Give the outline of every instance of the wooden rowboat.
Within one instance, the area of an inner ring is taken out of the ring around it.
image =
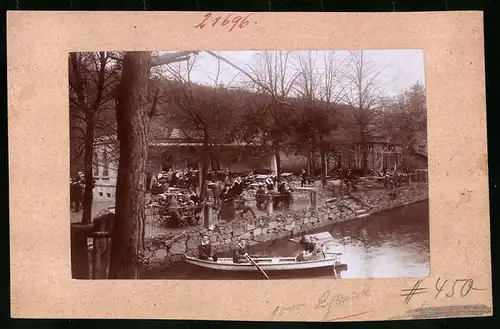
[[[296,257],[265,257],[253,258],[253,260],[263,271],[292,271],[310,269],[316,269],[330,267],[345,267],[346,265],[340,263],[339,259],[340,253],[325,253],[326,257],[318,260],[304,261],[297,261]],[[259,270],[251,263],[234,263],[232,258],[218,258],[216,262],[203,260],[185,255],[184,256],[185,261],[190,264],[209,269],[222,271],[245,272],[253,272]]]

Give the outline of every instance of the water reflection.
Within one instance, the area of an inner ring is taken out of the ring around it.
[[[318,229],[317,232],[328,230],[334,238],[338,251],[343,253],[341,260],[348,265],[347,270],[339,274],[343,278],[387,278],[410,277],[425,277],[429,275],[430,261],[429,232],[429,215],[428,202],[426,201],[399,208],[360,219],[337,224],[329,228]],[[222,274],[217,272],[205,273],[186,264],[178,264],[155,274],[149,273],[148,277],[163,278],[218,279],[241,279],[241,277],[236,277],[231,273]],[[287,256],[294,255],[301,250],[301,245],[285,240],[256,248],[250,248],[252,253],[259,254],[265,253],[270,256]],[[312,277],[335,278],[334,272],[330,269],[324,272],[303,273],[300,277]],[[250,278],[259,279],[258,273]],[[273,278],[283,278],[281,273]]]
[[[364,219],[348,222],[334,226],[330,230],[343,254],[343,259],[349,266],[347,271],[343,274],[343,278],[383,278],[406,277],[424,277],[429,275],[430,252],[429,239],[428,202],[422,202],[390,211],[373,215]]]

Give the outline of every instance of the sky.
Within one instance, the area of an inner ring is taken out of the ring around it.
[[[371,65],[376,72],[382,71],[377,78],[377,82],[383,89],[383,94],[389,96],[393,96],[408,88],[418,82],[425,86],[424,64],[423,51],[419,49],[400,49],[396,50],[364,50],[364,59]],[[191,80],[198,83],[203,84],[212,85],[217,73],[217,59],[206,52],[202,52],[196,56],[195,63],[191,75]],[[228,59],[242,68],[255,62],[258,51],[220,51],[216,53]],[[236,69],[221,61],[220,64],[220,73],[219,80],[225,85],[230,85],[236,88],[244,80],[244,76]],[[312,51],[316,58],[316,66],[317,72],[324,71],[323,57],[328,52],[324,51]],[[345,50],[335,50],[335,57],[340,62],[348,56],[349,51]],[[299,55],[305,51],[294,51],[292,56]],[[291,70],[293,70],[292,63],[290,63]]]

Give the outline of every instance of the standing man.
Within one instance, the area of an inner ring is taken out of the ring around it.
[[[212,187],[214,202],[215,205],[220,205],[220,199],[222,187],[222,182],[218,180],[217,179]]]
[[[231,185],[231,181],[229,172],[226,172],[225,176],[224,181],[225,186],[229,186]]]
[[[266,193],[264,188],[264,184],[260,183],[259,183],[255,198],[256,200],[256,205],[257,209],[261,210],[265,208],[264,207],[266,202]]]
[[[304,187],[306,185],[307,175],[306,171],[303,169],[302,168],[301,175],[301,187]]]
[[[74,212],[78,212],[80,207],[81,196],[79,196],[80,190],[78,186],[78,177],[74,177],[76,178],[71,178],[70,183],[70,197],[71,207],[75,208],[74,209]]]
[[[171,184],[173,175],[174,174],[172,168],[169,168],[169,169],[166,174],[166,182],[167,184]]]
[[[85,186],[85,179],[84,181],[85,176],[84,176],[83,172],[78,172],[77,176],[74,181],[73,185],[74,191],[74,196],[75,208],[74,212],[79,212],[82,200],[84,190]]]

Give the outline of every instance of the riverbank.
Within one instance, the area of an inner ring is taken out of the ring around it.
[[[344,198],[333,201],[320,206],[315,209],[305,209],[262,216],[255,219],[239,219],[226,223],[217,224],[211,229],[205,229],[197,231],[171,233],[152,237],[145,239],[145,251],[143,255],[144,269],[149,270],[154,267],[167,265],[181,260],[184,253],[196,255],[199,242],[202,234],[208,235],[212,245],[218,252],[226,252],[234,249],[240,239],[246,239],[250,246],[265,245],[277,240],[299,236],[333,224],[355,219],[359,217],[353,208],[357,206],[366,209],[371,213],[381,212],[428,199],[428,185],[415,183],[410,186],[404,186],[396,189],[377,191],[368,191],[353,193],[350,198]]]

